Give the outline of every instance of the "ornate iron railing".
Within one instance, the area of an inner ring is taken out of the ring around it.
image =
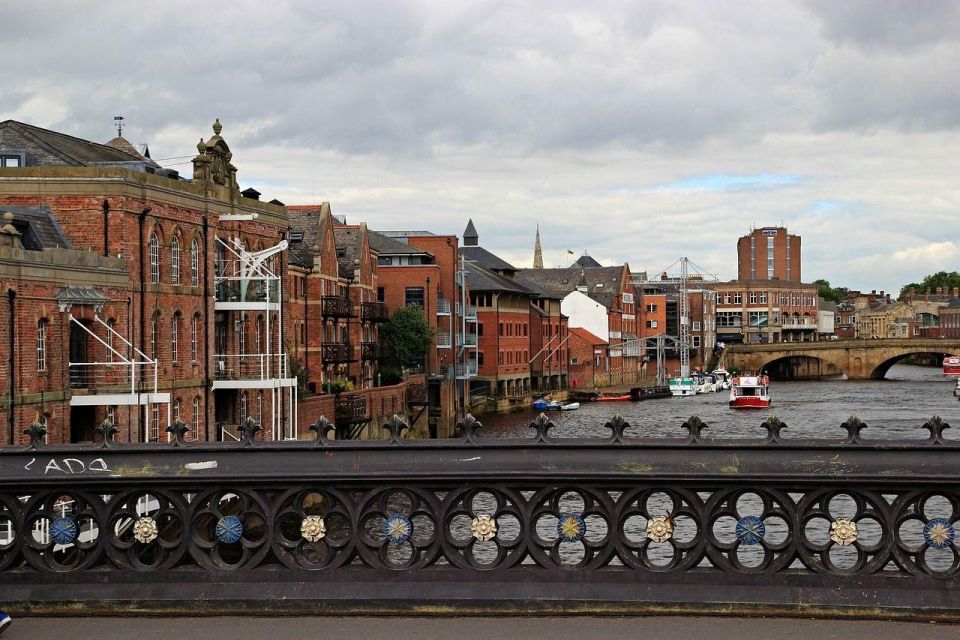
[[[326,318],[350,318],[354,317],[353,300],[347,296],[335,295],[321,296],[321,315]]]
[[[544,415],[532,423],[528,439],[490,437],[470,415],[461,423],[459,440],[407,440],[406,425],[396,416],[386,424],[386,441],[334,441],[335,426],[323,418],[312,426],[314,441],[264,442],[255,439],[259,426],[248,420],[235,443],[186,443],[183,422],[170,427],[171,443],[114,444],[115,426],[100,426],[101,446],[44,446],[42,425],[28,428],[29,447],[0,449],[0,590],[13,610],[105,612],[199,610],[319,613],[634,612],[650,611],[873,616],[960,619],[960,594],[955,585],[960,563],[954,532],[960,513],[960,442],[942,438],[947,425],[936,416],[924,425],[930,436],[907,441],[866,440],[859,419],[844,422],[845,438],[806,440],[783,438],[784,423],[768,418],[764,440],[709,439],[699,418],[688,419],[682,438],[633,438],[619,416],[606,423],[609,436],[592,439],[559,439]]]

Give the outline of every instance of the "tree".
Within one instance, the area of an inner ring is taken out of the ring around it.
[[[945,292],[949,292],[955,287],[960,287],[960,273],[955,271],[951,272],[942,271],[928,275],[919,283],[908,283],[901,288],[899,296],[901,300],[908,294],[911,287],[916,289],[917,294],[924,294],[929,289],[931,293],[935,293],[937,289],[942,287]]]
[[[824,279],[819,279],[814,281],[814,283],[818,288],[818,295],[823,298],[838,303],[842,301],[846,298],[849,289],[845,287],[839,287],[835,288],[831,286],[830,282]]]
[[[389,322],[385,323],[381,330],[381,335],[388,346],[392,355],[392,359],[404,367],[414,367],[422,365],[432,344],[433,333],[421,308],[417,305],[409,305],[394,312]]]

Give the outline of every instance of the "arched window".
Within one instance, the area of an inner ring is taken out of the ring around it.
[[[195,396],[193,400],[193,411],[192,418],[194,437],[199,437],[200,419],[200,396]]]
[[[151,318],[151,321],[149,329],[150,357],[155,360],[157,360],[157,353],[158,345],[157,347],[158,332],[159,312],[154,312]]]
[[[180,244],[178,236],[174,236],[171,245],[171,282],[176,285],[180,284]]]
[[[171,361],[174,363],[178,362],[178,346],[179,330],[180,312],[173,313],[171,320]]]
[[[200,318],[199,314],[195,314],[192,318],[191,325],[191,361],[198,361],[199,335]]]
[[[152,233],[149,240],[150,266],[151,283],[158,284],[160,281],[160,264],[159,241],[158,237],[156,233]]]
[[[37,354],[37,371],[42,372],[46,371],[46,347],[47,321],[43,319],[38,322],[37,329],[36,354]]]
[[[196,238],[192,241],[191,252],[191,283],[194,287],[199,286],[199,271],[200,249],[198,240]]]
[[[223,246],[218,243],[215,254],[215,273],[217,277],[225,277],[226,275],[228,263],[227,264],[226,254]]]
[[[172,418],[174,422],[179,421],[181,414],[181,403],[179,397],[174,401],[173,408],[173,414]]]

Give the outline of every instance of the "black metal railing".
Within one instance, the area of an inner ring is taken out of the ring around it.
[[[354,317],[354,313],[353,302],[351,298],[337,295],[321,297],[321,313],[323,317],[332,318],[347,318]]]
[[[381,302],[363,302],[361,305],[361,320],[369,322],[385,322],[389,320],[389,314],[386,304]]]
[[[389,355],[388,344],[381,342],[361,342],[361,359],[368,361],[375,361],[387,359]]]
[[[763,422],[764,439],[708,438],[699,418],[688,419],[678,437],[641,438],[619,416],[607,422],[604,438],[564,439],[545,415],[531,423],[529,438],[486,437],[483,425],[467,415],[457,440],[410,440],[399,416],[386,422],[386,441],[331,440],[338,427],[322,418],[312,426],[313,441],[265,442],[255,439],[260,427],[248,419],[234,443],[186,443],[183,422],[170,428],[171,443],[115,444],[116,427],[102,425],[100,446],[44,446],[42,425],[28,428],[29,446],[0,448],[0,590],[13,610],[41,612],[201,612],[393,613],[413,611],[526,613],[563,612],[601,613],[660,612],[876,616],[960,620],[959,558],[954,534],[960,512],[960,441],[943,439],[948,425],[936,417],[924,424],[928,436],[910,440],[863,439],[864,424],[854,417],[844,422],[845,438],[785,439],[786,425],[772,417]]]
[[[332,364],[341,363],[347,363],[355,360],[353,346],[351,343],[336,342],[324,342],[321,346],[321,357],[324,364],[328,363]]]

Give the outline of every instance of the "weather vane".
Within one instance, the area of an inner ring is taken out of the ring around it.
[[[122,138],[122,122],[125,118],[121,115],[113,117],[117,127],[117,136]]]

